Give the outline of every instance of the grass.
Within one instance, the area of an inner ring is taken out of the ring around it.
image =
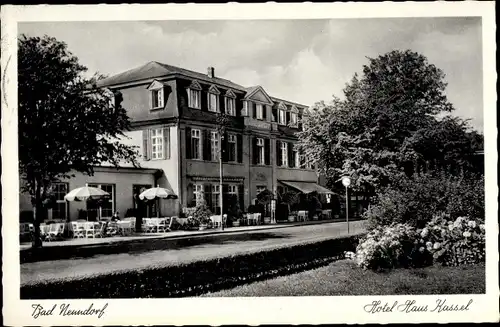
[[[485,294],[485,265],[454,267],[441,267],[435,266],[416,269],[397,269],[382,273],[362,270],[349,260],[341,260],[324,267],[304,272],[253,283],[222,291],[203,295],[208,297],[261,296],[328,296],[351,295],[368,295],[453,294]]]

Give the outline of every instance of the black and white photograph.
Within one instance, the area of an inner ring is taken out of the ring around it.
[[[496,117],[496,80],[493,2],[475,3],[416,3],[414,16],[404,4],[378,3],[386,14],[366,16],[369,4],[348,7],[314,4],[138,5],[76,6],[2,7],[2,119],[3,269],[16,277],[4,282],[4,298],[19,304],[22,310],[10,305],[10,324],[93,324],[168,323],[172,324],[388,322],[463,322],[498,321],[498,255]]]

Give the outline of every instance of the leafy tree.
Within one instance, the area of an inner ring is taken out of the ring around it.
[[[443,72],[428,61],[423,55],[410,51],[400,51],[396,50],[375,58],[368,58],[370,64],[363,66],[362,75],[355,74],[343,91],[344,99],[335,97],[331,103],[319,102],[313,106],[303,120],[303,131],[299,132],[299,147],[305,156],[317,163],[320,173],[326,176],[331,185],[345,175],[351,176],[354,191],[361,191],[365,194],[373,194],[388,184],[392,176],[411,171],[415,166],[414,162],[436,159],[446,162],[456,161],[458,157],[465,160],[465,154],[472,152],[474,147],[481,142],[481,137],[476,133],[467,131],[467,124],[463,120],[444,116],[454,110],[445,93],[446,85]],[[441,115],[446,118],[438,119]]]
[[[79,64],[78,59],[68,51],[66,44],[48,36],[41,37],[29,37],[22,35],[19,39],[18,46],[19,146],[19,163],[22,180],[22,190],[31,194],[35,214],[34,225],[35,229],[34,246],[41,246],[39,225],[42,219],[43,202],[50,192],[50,186],[53,181],[73,176],[70,172],[75,171],[93,175],[93,166],[106,162],[116,165],[122,161],[129,161],[136,165],[136,150],[119,142],[119,137],[125,137],[123,133],[129,126],[129,120],[125,110],[121,106],[120,93],[112,94],[108,91],[97,87],[97,82],[102,76],[85,77],[86,67]]]

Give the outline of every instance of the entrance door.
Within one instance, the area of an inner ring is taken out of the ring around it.
[[[139,199],[139,195],[144,191],[152,187],[151,185],[133,185],[133,201],[134,205],[135,215],[142,217],[152,217],[153,212],[152,208],[153,209],[151,205],[144,201]]]

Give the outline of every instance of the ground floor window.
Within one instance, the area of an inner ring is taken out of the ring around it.
[[[52,191],[55,198],[55,203],[52,209],[52,219],[62,220],[66,220],[68,216],[68,204],[64,197],[68,192],[69,187],[68,183],[52,183]]]
[[[95,220],[99,215],[99,207],[100,205],[102,215],[101,218],[111,218],[115,210],[115,184],[89,184],[89,187],[99,188],[108,193],[109,193],[109,197],[96,201],[95,200],[87,201],[87,213],[89,220]]]

